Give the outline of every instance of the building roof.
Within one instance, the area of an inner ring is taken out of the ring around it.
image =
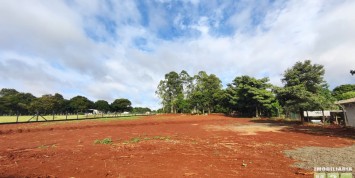
[[[355,103],[355,98],[349,98],[351,99],[343,100],[341,100],[334,103],[336,104],[342,104],[351,103]]]

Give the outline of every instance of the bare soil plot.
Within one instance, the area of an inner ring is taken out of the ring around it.
[[[0,125],[0,177],[155,177],[313,177],[313,174],[304,174],[310,171],[291,166],[297,161],[284,155],[284,150],[291,150],[307,146],[328,147],[346,147],[355,144],[354,131],[340,128],[322,128],[283,123],[271,123],[267,121],[257,122],[249,119],[231,118],[220,115],[199,116],[181,115],[159,115],[139,118],[141,119],[120,121],[112,120],[103,122],[98,120],[67,122],[63,122],[56,124],[35,123],[12,125]]]
[[[287,127],[287,126],[278,125],[270,123],[257,123],[255,124],[248,124],[238,125],[234,124],[221,126],[222,125],[209,125],[205,127],[206,129],[214,131],[227,131],[238,132],[242,135],[255,135],[259,132],[278,132],[283,129]]]

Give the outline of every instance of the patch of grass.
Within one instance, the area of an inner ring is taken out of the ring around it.
[[[111,138],[103,138],[105,139],[99,140],[99,139],[94,141],[94,144],[112,144],[113,142]]]
[[[167,136],[158,136],[148,137],[144,137],[138,136],[140,137],[135,137],[130,139],[123,142],[125,144],[134,143],[138,143],[142,141],[155,140],[164,140],[166,141],[171,139],[171,137]]]
[[[52,147],[50,148],[54,148],[58,147],[54,144],[52,145],[41,145],[36,148],[42,149],[46,149]]]
[[[164,137],[166,136],[156,136],[152,138],[155,140],[170,140],[170,137],[168,136]]]
[[[133,137],[135,138],[131,138],[130,143],[138,143],[142,140],[141,139],[140,137]]]

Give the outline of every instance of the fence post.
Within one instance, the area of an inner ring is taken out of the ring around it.
[[[54,115],[54,110],[53,112],[53,116],[52,120],[54,120],[55,116]]]
[[[37,110],[36,115],[36,121],[38,121],[38,117],[39,113]]]
[[[77,114],[77,121],[79,119],[78,115],[78,111]]]
[[[19,116],[19,112],[17,110],[16,124],[18,122]]]
[[[66,110],[66,115],[65,120],[67,120],[68,112]]]

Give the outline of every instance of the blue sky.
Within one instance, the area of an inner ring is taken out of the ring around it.
[[[236,76],[245,75],[256,77],[269,77],[273,84],[281,86],[282,73],[296,62],[301,60],[310,59],[315,63],[324,65],[326,72],[325,77],[331,88],[342,84],[355,83],[355,79],[348,72],[355,67],[355,1],[348,0],[287,0],[253,0],[226,1],[216,0],[179,0],[103,1],[97,0],[51,1],[31,0],[27,1],[13,0],[0,1],[0,88],[14,88],[23,92],[30,92],[37,95],[60,93],[67,99],[77,95],[83,95],[94,101],[101,99],[111,102],[117,98],[129,98],[135,106],[146,106],[156,109],[160,107],[159,100],[154,92],[159,82],[167,72],[186,70],[192,75],[202,70],[216,74],[225,85],[233,80]]]

